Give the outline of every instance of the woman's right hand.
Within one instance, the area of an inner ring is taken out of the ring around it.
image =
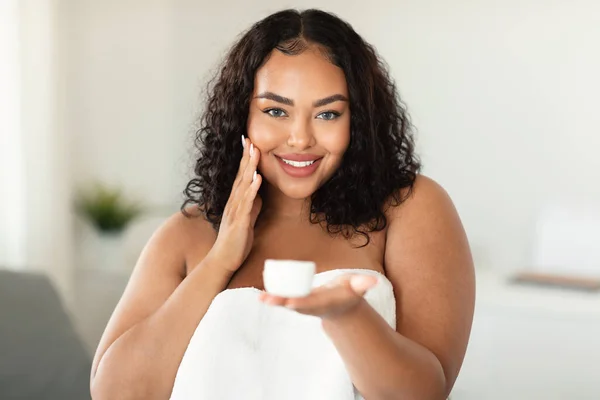
[[[250,140],[242,135],[243,155],[236,178],[233,184],[231,193],[223,213],[217,238],[211,250],[207,256],[215,259],[231,273],[235,272],[244,262],[252,247],[254,236],[254,228],[257,218],[262,206],[262,200],[258,193],[263,178],[256,172],[261,152],[251,144]]]

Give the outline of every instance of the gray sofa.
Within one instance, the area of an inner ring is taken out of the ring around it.
[[[89,399],[89,375],[91,367],[91,359],[75,330],[71,320],[51,282],[42,274],[22,273],[0,270],[0,399],[7,400],[42,400],[72,400]]]

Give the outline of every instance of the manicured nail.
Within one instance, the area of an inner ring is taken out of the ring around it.
[[[256,179],[257,175],[257,171],[254,171],[252,182],[254,182]]]
[[[245,148],[245,138],[243,134],[241,135],[242,147]]]
[[[251,142],[250,149],[250,156],[252,157],[254,154],[254,148],[252,143]]]

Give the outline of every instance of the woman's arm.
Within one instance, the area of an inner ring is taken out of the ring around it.
[[[91,380],[91,393],[94,400],[113,399],[169,399],[177,370],[190,339],[213,299],[228,283],[231,275],[214,260],[206,258],[184,279],[185,269],[185,248],[191,246],[203,246],[197,242],[200,235],[206,243],[214,235],[207,227],[204,232],[192,232],[190,225],[192,221],[179,214],[171,218],[155,233],[146,246],[135,268],[124,294],[110,320],[101,340],[94,359]],[[198,230],[198,220],[196,218],[194,228]]]
[[[473,317],[475,286],[472,260],[466,236],[457,213],[450,199],[442,188],[428,178],[418,177],[412,196],[400,206],[392,209],[386,242],[385,262],[386,274],[393,284],[396,298],[397,326],[395,332],[364,299],[353,310],[336,317],[323,319],[323,326],[346,364],[353,383],[367,400],[390,399],[439,400],[448,396],[460,369],[466,350]]]
[[[216,295],[226,287],[233,274],[243,263],[252,247],[254,226],[262,205],[258,192],[263,178],[255,173],[261,154],[247,138],[242,137],[244,151],[230,196],[222,214],[218,235],[199,210],[197,218],[189,219],[178,213],[155,233],[141,255],[128,286],[107,327],[95,356],[92,369],[91,389],[94,399],[166,399],[170,396],[179,365],[195,329],[205,314]],[[207,256],[186,276],[186,258],[191,249]]]

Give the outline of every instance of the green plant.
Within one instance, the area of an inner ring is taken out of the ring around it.
[[[120,188],[110,187],[104,184],[97,182],[91,187],[85,190],[81,190],[77,196],[75,203],[77,211],[85,218],[89,220],[99,231],[106,233],[115,233],[124,230],[131,221],[140,215],[143,210],[141,204],[137,202],[127,201]]]

